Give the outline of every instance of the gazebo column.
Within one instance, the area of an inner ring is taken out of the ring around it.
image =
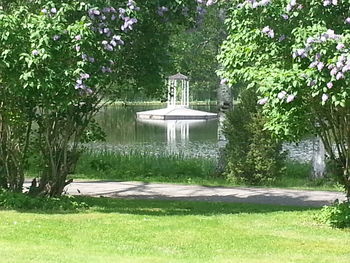
[[[169,79],[167,82],[168,86],[167,84],[168,88],[167,105],[168,108],[171,104],[171,94],[170,96],[171,92],[171,82],[173,82]]]
[[[174,85],[174,93],[173,102],[173,106],[176,106],[176,102],[177,90],[177,80],[173,81],[175,82]]]
[[[182,98],[181,105],[184,106],[186,102],[185,103],[186,96],[184,90],[185,92],[185,83],[183,79],[181,82],[182,96]]]
[[[186,92],[185,90],[186,96],[186,106],[189,107],[189,81],[186,81]]]

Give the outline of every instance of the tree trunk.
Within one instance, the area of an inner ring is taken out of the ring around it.
[[[312,169],[311,179],[315,180],[324,178],[326,169],[325,156],[325,148],[324,144],[322,140],[318,135],[313,141],[313,146]]]
[[[218,162],[216,170],[217,174],[222,174],[226,169],[227,162],[226,157],[225,149],[228,142],[226,137],[224,133],[224,126],[226,118],[226,113],[231,110],[232,110],[233,106],[232,100],[233,101],[231,89],[227,84],[223,83],[221,83],[218,90],[219,111],[218,115],[219,119],[218,128],[218,147],[219,153]]]

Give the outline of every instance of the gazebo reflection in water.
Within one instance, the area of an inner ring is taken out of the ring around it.
[[[180,73],[169,77],[167,81],[168,94],[167,107],[162,109],[139,112],[137,112],[137,117],[138,121],[152,125],[167,127],[167,141],[169,146],[177,148],[175,147],[179,138],[181,143],[185,143],[189,140],[190,128],[201,124],[209,120],[217,119],[217,114],[213,113],[190,109],[190,97],[189,78]]]

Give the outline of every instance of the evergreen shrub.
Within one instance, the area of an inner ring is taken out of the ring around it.
[[[240,183],[244,183],[250,185],[269,185],[276,181],[285,172],[285,162],[286,154],[282,152],[282,143],[274,138],[270,132],[264,129],[265,119],[257,105],[257,97],[254,91],[246,89],[241,92],[239,100],[240,102],[233,110],[227,114],[227,119],[225,125],[225,133],[228,140],[228,144],[226,148],[227,162],[226,176],[228,180]]]

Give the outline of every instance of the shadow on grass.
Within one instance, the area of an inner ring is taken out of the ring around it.
[[[77,199],[86,202],[91,208],[91,210],[103,213],[115,213],[140,215],[157,216],[186,216],[197,215],[210,216],[226,214],[232,214],[247,213],[251,214],[256,213],[269,213],[285,211],[285,212],[292,211],[300,211],[313,210],[318,208],[296,207],[284,206],[249,204],[238,203],[210,202],[195,201],[153,200],[127,199],[115,199],[103,197],[98,198],[86,197],[77,197]]]
[[[105,213],[132,214],[136,215],[159,216],[191,216],[196,215],[211,216],[227,214],[240,214],[244,213],[253,214],[264,214],[276,212],[286,212],[299,211],[316,210],[320,208],[302,207],[284,206],[253,204],[235,203],[192,201],[147,200],[133,199],[119,199],[103,197],[86,197],[80,196],[75,198],[77,202],[84,202],[91,208],[87,209],[74,209],[68,210],[52,209],[8,209],[10,210],[15,210],[21,213],[50,214],[73,214],[94,212]],[[0,211],[4,211],[9,210],[0,208]]]

